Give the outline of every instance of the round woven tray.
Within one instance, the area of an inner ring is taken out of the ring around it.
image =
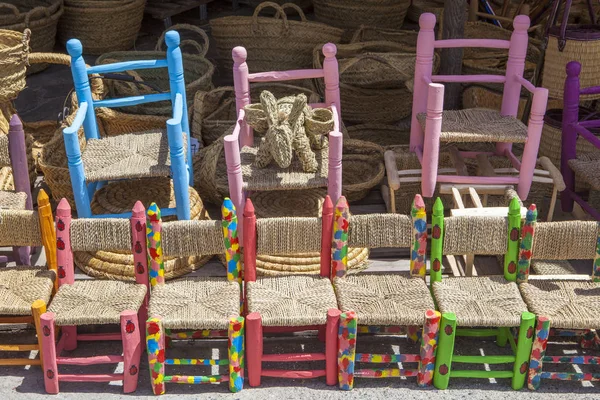
[[[112,183],[99,190],[95,195],[92,204],[92,209],[95,214],[112,213],[121,213],[131,210],[136,201],[140,199],[146,208],[153,202],[157,203],[160,208],[174,207],[174,195],[171,180],[164,178],[154,179],[127,181]],[[131,281],[135,280],[134,271],[133,255],[128,253],[100,251],[96,252],[74,252],[74,260],[77,266],[85,273],[93,277],[107,279]],[[191,272],[201,267],[209,261],[213,256],[200,256],[175,258],[165,257],[165,279],[173,279]],[[191,213],[191,218],[201,220],[210,219],[198,194],[193,188],[189,188]],[[171,219],[174,217],[167,217],[163,220]]]
[[[268,276],[279,275],[286,275],[292,273],[311,274],[316,275],[320,273],[320,257],[318,253],[306,253],[302,254],[279,256],[270,256],[258,255],[256,267],[258,275],[264,275]],[[358,272],[367,268],[369,252],[368,248],[348,248],[348,267],[350,273]]]

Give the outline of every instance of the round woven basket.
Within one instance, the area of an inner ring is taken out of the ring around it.
[[[325,188],[314,188],[316,189],[277,191],[261,191],[250,194],[250,198],[254,206],[257,218],[296,217],[312,217],[321,215],[322,207],[327,191]]]
[[[174,207],[174,193],[169,179],[162,178],[160,179],[149,179],[112,183],[102,188],[95,194],[92,206],[94,213],[121,213],[130,210],[138,199],[147,207],[153,202],[157,203],[160,208]],[[74,252],[74,262],[84,273],[97,278],[131,281],[135,280],[133,255],[129,253],[100,251],[96,252]],[[183,257],[179,258],[165,257],[165,279],[172,279],[189,273],[199,268],[208,262],[212,257],[199,255],[194,257]],[[198,220],[209,219],[200,198],[194,189],[190,188],[189,192],[190,196],[191,217]]]
[[[183,64],[188,106],[191,106],[196,91],[208,91],[213,88],[212,79],[214,72],[214,66],[205,57],[208,50],[209,39],[204,31],[194,26],[185,24],[173,25],[169,30],[190,30],[200,35],[204,43],[200,44],[190,39],[182,40],[182,46],[188,46],[194,49],[199,54],[183,53]],[[123,74],[136,80],[134,81],[106,80],[110,96],[117,97],[138,96],[170,91],[170,87],[168,70],[164,68],[157,69],[147,69],[127,72]],[[105,53],[96,60],[97,65],[128,61],[155,59],[165,59],[165,52],[163,44],[165,32],[158,40],[155,51],[125,51]],[[159,115],[172,115],[172,107],[170,102],[149,103],[128,107],[122,111],[136,114]],[[135,82],[142,82],[152,86],[140,84]]]
[[[24,130],[26,134],[31,135],[33,140],[31,153],[33,164],[38,172],[42,172],[39,166],[39,162],[43,146],[47,144],[57,133],[61,125],[56,121],[47,120],[49,121],[29,122],[24,122]]]
[[[306,253],[302,254],[278,256],[257,255],[257,260],[256,267],[258,275],[266,276],[285,275],[292,273],[296,273],[318,275],[320,272],[320,257],[319,253]],[[368,260],[369,252],[368,248],[348,248],[348,263],[349,273],[354,273],[359,272],[368,267]]]
[[[210,19],[211,33],[215,42],[220,63],[225,72],[225,76],[231,76],[233,63],[231,53],[232,49],[237,46],[244,46],[248,51],[247,63],[251,72],[256,72],[278,70],[290,70],[302,68],[310,68],[312,64],[312,52],[314,47],[328,42],[339,43],[343,33],[341,29],[336,28],[317,22],[308,21],[300,8],[293,4],[286,4],[286,8],[294,8],[301,17],[301,21],[288,20],[282,7],[272,2],[265,2],[257,6],[252,17],[240,16],[232,16]],[[275,17],[260,17],[259,13],[266,8],[271,8],[277,11]]]
[[[348,127],[348,134],[351,139],[358,139],[362,141],[369,141],[385,148],[389,146],[402,145],[408,145],[410,140],[410,121],[406,120],[404,123],[396,125],[376,124],[364,124]]]
[[[80,40],[83,46],[84,54],[98,55],[111,51],[127,50],[133,47],[141,26],[146,0],[65,0],[64,13],[59,22],[58,33],[58,38],[63,45],[71,38],[76,38]]]
[[[0,102],[5,102],[15,99],[25,86],[25,81],[28,55],[29,53],[29,41],[31,32],[27,29],[24,33],[15,31],[0,29]]]
[[[441,25],[444,7],[444,3],[443,0],[413,0],[407,12],[407,17],[411,22],[418,23],[421,13],[433,13],[436,17],[437,22]]]
[[[62,0],[31,0],[27,1],[17,0],[3,0],[0,4],[0,28],[15,31],[23,32],[28,28],[31,32],[30,47],[32,52],[52,52],[56,41],[57,28],[58,22],[64,11],[62,4]],[[39,72],[46,68],[46,64],[31,65],[27,70],[28,74]],[[9,13],[15,11],[8,6],[13,5],[20,11],[17,17]],[[9,14],[1,12],[8,10]]]
[[[476,85],[472,85],[463,90],[463,108],[485,108],[489,109],[500,110],[502,105],[502,92],[490,88],[485,86]],[[517,118],[521,120],[527,101],[527,96],[520,96]]]
[[[403,46],[403,51],[416,53],[416,45],[418,36],[418,32],[409,30],[389,29],[384,29],[377,27],[361,25],[358,29],[355,30],[349,43],[366,42],[392,42],[397,43]]]
[[[372,142],[353,139],[346,139],[343,143],[342,174],[342,194],[346,197],[349,202],[357,201],[367,196],[372,188],[379,185],[383,179],[385,174],[385,167],[383,159],[384,148]]]
[[[359,27],[363,24],[383,28],[396,28],[403,25],[411,0],[313,0],[315,17],[321,22],[344,29],[355,29]]]
[[[219,87],[207,92],[198,91],[195,95],[191,120],[191,135],[200,141],[204,146],[208,146],[223,135],[226,129],[235,124],[236,118],[236,114],[235,95],[233,87],[228,86],[226,87]],[[275,98],[280,98],[302,93],[306,95],[309,103],[315,103],[320,101],[320,96],[313,90],[303,87],[293,85],[278,83],[256,83],[251,85],[250,90],[251,101],[258,102],[260,94],[263,90],[267,90],[274,94]]]

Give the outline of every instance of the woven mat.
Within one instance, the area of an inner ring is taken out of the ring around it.
[[[95,214],[120,213],[130,211],[137,200],[141,200],[147,208],[152,202],[156,202],[160,208],[174,207],[174,195],[171,180],[164,178],[117,182],[109,184],[96,192],[92,204],[92,209]],[[84,273],[97,278],[131,281],[136,280],[132,253],[125,253],[102,251],[95,252],[74,252],[75,263]],[[165,257],[165,279],[170,280],[189,273],[205,265],[213,256],[200,256],[176,258]],[[199,195],[193,188],[189,188],[191,213],[191,218],[200,220],[209,219]],[[167,217],[163,220],[173,219],[175,217]]]

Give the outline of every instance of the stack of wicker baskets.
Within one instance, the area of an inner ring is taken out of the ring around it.
[[[10,30],[22,32],[28,28],[31,32],[30,46],[32,52],[49,52],[53,51],[56,38],[58,22],[63,13],[63,9],[62,0],[30,0],[26,1],[18,0],[2,0],[0,3],[0,28]],[[28,73],[38,72],[44,69],[46,66],[42,64],[38,64],[29,68]]]
[[[127,50],[133,47],[141,26],[146,0],[64,0],[64,13],[59,22],[58,37],[63,44],[71,38],[77,38],[83,43],[84,54],[98,55],[110,51]]]
[[[360,1],[354,0],[313,0],[315,15],[318,20],[324,23],[344,29],[354,30],[360,27],[361,25],[374,26],[381,28],[399,28],[403,23],[411,2],[410,0],[364,0]]]

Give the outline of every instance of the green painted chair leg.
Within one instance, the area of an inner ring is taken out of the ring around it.
[[[446,389],[448,386],[450,376],[451,366],[454,348],[456,329],[456,316],[452,313],[443,313],[439,333],[439,339],[436,357],[435,370],[433,381],[434,385],[437,389]]]
[[[521,323],[519,329],[516,356],[513,370],[512,387],[515,390],[520,390],[524,386],[529,367],[529,359],[531,354],[533,339],[535,320],[535,315],[529,312],[523,312],[521,316]]]
[[[497,345],[500,347],[505,347],[508,341],[508,335],[511,334],[509,328],[500,327],[498,330],[497,339]]]

